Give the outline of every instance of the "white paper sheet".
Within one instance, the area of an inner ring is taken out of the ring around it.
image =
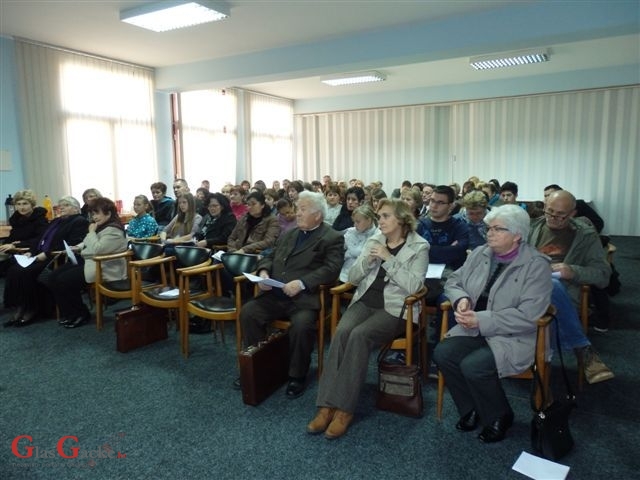
[[[64,239],[63,242],[68,259],[72,262],[73,265],[77,265],[78,263],[77,259],[74,253],[71,248]]]
[[[174,289],[169,290],[159,293],[160,296],[173,297],[178,296],[179,294],[179,290],[178,288],[174,288]]]
[[[222,261],[222,257],[226,252],[222,250],[219,250],[212,255],[212,258],[220,262]]]
[[[561,278],[561,273],[557,271],[553,271],[555,272],[552,272],[551,276],[553,277],[551,278]]]
[[[431,264],[431,263],[428,265],[428,269],[426,273],[425,278],[438,279],[442,278],[443,273],[446,266],[445,264]]]
[[[243,272],[243,275],[249,280],[254,283],[261,283],[272,287],[281,288],[284,286],[284,283],[271,278],[264,278],[250,274],[250,273]]]
[[[21,267],[25,268],[32,264],[36,259],[36,257],[34,256],[27,257],[26,255],[16,254],[14,257],[16,261]]]
[[[529,477],[535,480],[563,480],[567,477],[570,467],[560,464],[535,456],[523,451],[514,464],[512,469]]]

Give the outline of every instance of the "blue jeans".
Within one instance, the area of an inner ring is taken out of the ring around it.
[[[586,336],[574,305],[570,296],[561,280],[556,278],[552,278],[553,288],[551,298],[551,303],[556,307],[556,315],[557,321],[553,323],[553,328],[559,328],[559,334],[561,347],[563,351],[570,351],[576,348],[584,347],[590,345],[590,342]],[[551,332],[553,348],[557,350],[555,331]]]

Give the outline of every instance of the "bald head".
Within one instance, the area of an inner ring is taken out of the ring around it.
[[[558,206],[562,205],[564,211],[568,210],[571,211],[576,209],[576,200],[574,196],[569,192],[565,190],[559,190],[553,192],[548,196],[547,201],[548,206],[552,202],[556,203]]]
[[[549,195],[545,204],[545,215],[547,226],[552,229],[557,230],[562,229],[567,227],[571,217],[575,216],[576,201],[575,197],[569,192],[565,190],[560,190],[554,192]]]

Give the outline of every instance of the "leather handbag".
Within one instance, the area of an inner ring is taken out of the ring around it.
[[[532,367],[535,380],[534,386],[537,384],[541,390],[543,399],[542,408],[537,409],[535,405],[534,393],[531,399],[533,409],[535,413],[531,422],[531,444],[535,453],[550,460],[557,461],[570,452],[574,445],[574,441],[569,426],[569,419],[571,412],[576,406],[575,396],[572,391],[564,365],[561,348],[558,348],[559,357],[561,362],[562,370],[567,393],[561,400],[557,400],[545,407],[547,396],[536,365]],[[557,345],[560,345],[558,328],[556,328]]]
[[[379,409],[396,413],[407,416],[418,418],[422,417],[424,406],[422,390],[420,370],[417,365],[406,365],[387,362],[385,359],[388,348],[381,351],[378,357],[379,372],[378,379],[378,388],[376,406]]]

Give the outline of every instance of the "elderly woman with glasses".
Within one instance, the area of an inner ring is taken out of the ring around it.
[[[15,312],[4,325],[21,327],[31,324],[41,312],[42,306],[46,304],[43,300],[46,290],[38,287],[38,277],[45,277],[50,271],[49,267],[56,256],[65,249],[64,241],[70,246],[75,246],[82,242],[88,230],[89,222],[80,212],[81,208],[79,203],[74,197],[65,196],[58,203],[60,215],[53,220],[40,238],[36,247],[30,249],[26,257],[33,259],[31,264],[25,267],[14,265],[8,269],[6,278],[5,289],[8,293],[5,298],[5,308],[17,307]]]
[[[523,372],[533,364],[536,337],[537,319],[544,314],[550,302],[552,285],[548,258],[526,243],[530,227],[529,215],[517,205],[505,205],[491,210],[484,219],[487,226],[487,244],[474,249],[462,267],[451,275],[445,285],[445,294],[452,302],[456,324],[434,350],[434,359],[444,377],[460,416],[455,428],[461,431],[474,431],[479,425],[483,427],[478,437],[482,442],[489,443],[501,441],[512,424],[514,415],[501,385],[501,378]]]

